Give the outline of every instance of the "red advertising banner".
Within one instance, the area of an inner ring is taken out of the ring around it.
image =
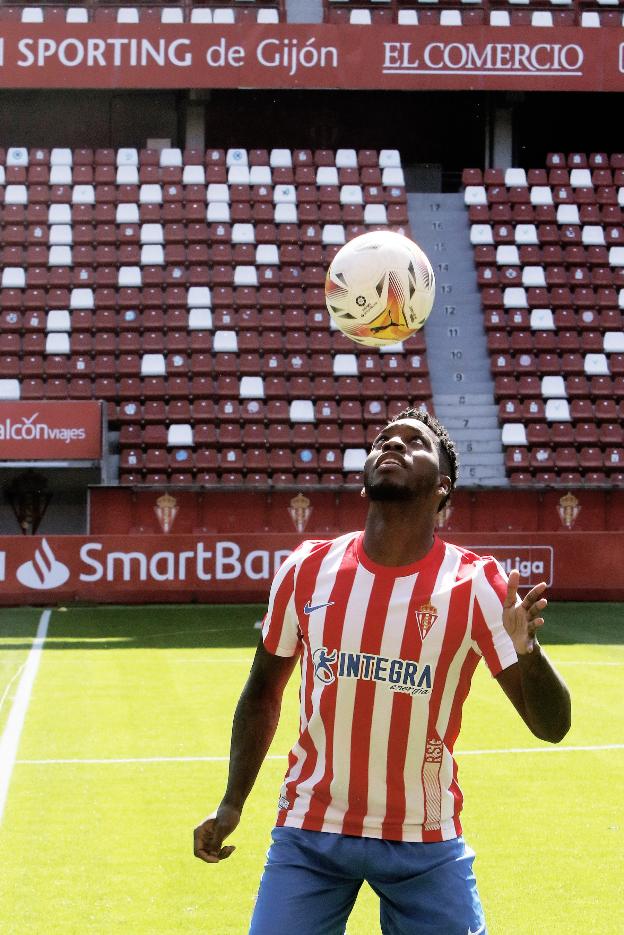
[[[482,27],[370,27],[325,25],[164,25],[145,22],[128,26],[98,23],[65,25],[6,22],[0,24],[0,88],[291,88],[620,91],[624,89],[624,42],[619,29]]]
[[[266,601],[273,575],[285,557],[306,537],[299,534],[250,534],[198,535],[0,537],[0,604],[49,604],[77,600],[104,602],[165,602],[191,600],[206,602],[243,602]],[[549,585],[549,596],[560,599],[581,599],[624,600],[624,551],[621,533],[581,533],[462,535],[450,537],[455,543],[498,558],[507,571],[518,568],[522,587],[529,587],[543,580]]]
[[[94,401],[32,401],[0,402],[0,461],[55,461],[100,460],[102,449],[102,412],[101,403]]]

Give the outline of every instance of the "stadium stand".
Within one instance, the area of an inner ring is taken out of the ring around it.
[[[432,405],[423,334],[380,355],[368,352],[329,328],[323,290],[326,266],[345,239],[378,226],[409,232],[405,183],[397,150],[245,150],[29,149],[13,146],[0,154],[2,221],[1,327],[2,379],[13,381],[6,392],[20,399],[106,399],[110,428],[119,430],[121,483],[282,483],[315,484],[332,476],[354,481],[377,426],[410,399]]]
[[[624,201],[624,155],[618,154],[550,153],[543,169],[466,170],[463,176],[465,201],[471,221],[471,236],[481,293],[507,469],[512,483],[624,483],[624,438],[621,425],[624,414],[624,262],[622,212]]]
[[[325,23],[358,25],[447,26],[451,27],[488,25],[496,27],[525,26],[540,28],[575,26],[590,28],[623,26],[624,4],[617,0],[516,0],[356,0],[322,0],[322,18]],[[0,4],[0,20],[13,20],[25,23],[62,23],[77,24],[90,22],[128,24],[143,22],[177,25],[188,23],[200,25],[246,23],[271,24],[290,21],[285,0],[214,0],[204,3],[190,0],[137,3],[126,5],[103,0],[93,0],[77,5],[70,1],[33,4],[31,0],[17,2]]]
[[[126,5],[95,0],[79,5],[69,2],[65,4],[54,2],[35,5],[29,0],[22,3],[0,4],[0,20],[12,20],[27,23],[60,23],[77,24],[94,22],[99,23],[130,24],[142,22],[175,25],[187,23],[200,25],[211,24],[225,25],[237,23],[248,23],[273,24],[286,20],[283,0],[267,0],[261,4],[253,0],[237,0],[236,4],[219,0],[210,0],[209,5],[194,1],[178,3],[167,2]]]
[[[582,0],[556,0],[367,0],[355,3],[351,0],[324,0],[324,16],[327,23],[362,25],[382,25],[393,23],[404,26],[438,26],[447,27],[491,25],[495,27],[526,26],[540,28],[547,27],[578,26],[590,28],[622,25],[622,5],[617,0],[613,3],[599,2],[586,2]]]

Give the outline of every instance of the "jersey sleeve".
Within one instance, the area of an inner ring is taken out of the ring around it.
[[[267,611],[262,624],[262,638],[265,649],[273,655],[288,657],[296,655],[299,645],[299,629],[294,600],[295,577],[300,551],[305,544],[304,543],[284,561],[278,570],[272,583]]]
[[[504,603],[507,591],[507,576],[500,563],[492,557],[487,556],[477,577],[476,582],[472,629],[473,646],[484,658],[492,675],[495,676],[517,661],[517,655],[510,636],[504,628],[502,616]],[[522,602],[518,595],[517,603]]]

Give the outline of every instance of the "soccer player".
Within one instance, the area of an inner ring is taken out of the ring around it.
[[[388,935],[472,935],[487,931],[472,869],[474,853],[463,840],[460,819],[462,799],[453,752],[472,675],[481,656],[532,733],[555,744],[565,736],[570,726],[570,694],[536,640],[536,629],[543,624],[544,582],[519,599],[517,570],[507,577],[497,561],[441,541],[435,534],[436,514],[447,501],[456,480],[458,463],[454,444],[443,426],[425,411],[411,409],[386,426],[374,441],[365,465],[363,495],[370,501],[365,528],[328,541],[304,541],[284,563],[273,581],[261,641],[234,716],[227,788],[218,809],[195,829],[195,855],[210,864],[228,858],[235,847],[222,844],[235,828],[275,732],[284,688],[298,659],[301,667],[300,734],[289,755],[287,771],[278,801],[278,812],[249,935],[341,935],[363,880],[379,895],[381,930]]]

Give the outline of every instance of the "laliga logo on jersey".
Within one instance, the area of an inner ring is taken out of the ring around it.
[[[331,666],[336,663],[337,657],[337,653],[336,648],[329,654],[326,647],[323,646],[316,649],[313,653],[314,674],[323,684],[330,684],[334,682],[336,677]]]
[[[31,589],[44,590],[55,588],[63,584],[68,580],[70,572],[68,567],[57,560],[45,537],[40,547],[36,549],[33,560],[25,563],[18,567],[16,574],[18,581],[23,585]]]

